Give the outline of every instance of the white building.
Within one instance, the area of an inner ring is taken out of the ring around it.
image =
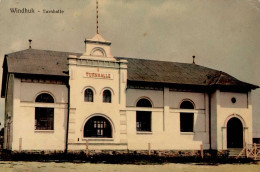
[[[199,150],[202,143],[204,149],[223,150],[235,147],[243,147],[245,143],[252,144],[252,111],[251,90],[259,87],[240,81],[226,73],[208,68],[195,64],[190,64],[129,58],[114,57],[111,53],[110,48],[111,42],[105,40],[98,34],[87,41],[85,54],[29,49],[8,54],[4,57],[3,69],[2,90],[1,95],[5,100],[5,135],[4,148],[15,151],[20,149],[29,151],[46,150],[84,150],[88,139],[89,149],[96,150],[147,150],[149,142],[152,150]]]

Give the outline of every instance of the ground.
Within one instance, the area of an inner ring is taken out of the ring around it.
[[[142,171],[149,172],[157,172],[161,171],[165,172],[176,171],[174,172],[183,171],[187,172],[191,171],[206,172],[206,171],[215,172],[219,171],[223,172],[227,171],[238,172],[260,172],[260,162],[253,164],[234,164],[236,165],[231,164],[213,165],[197,164],[193,163],[185,164],[171,163],[160,165],[128,165],[106,164],[102,164],[80,163],[72,163],[68,162],[64,163],[50,162],[19,162],[9,161],[11,162],[4,161],[0,161],[0,172],[51,172],[53,171],[58,172],[62,172],[66,171],[67,172],[74,171],[81,172],[85,171],[98,172],[123,172],[121,171],[130,172],[144,172]]]

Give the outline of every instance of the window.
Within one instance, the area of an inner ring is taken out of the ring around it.
[[[108,90],[104,90],[103,93],[103,102],[106,103],[111,103],[111,92]]]
[[[90,89],[86,89],[85,92],[84,101],[87,102],[93,102],[93,91]]]
[[[180,109],[194,109],[193,103],[190,103],[192,102],[185,100],[187,101],[183,101],[180,106]]]
[[[231,101],[233,104],[236,103],[236,99],[237,98],[233,97],[232,96]]]
[[[84,127],[84,137],[95,137],[108,138],[112,138],[112,131],[110,123],[107,119],[101,116],[97,116],[90,118],[86,123]]]
[[[53,123],[54,125],[54,108],[44,108],[36,107],[35,110],[35,130],[53,130],[54,128]]]
[[[190,113],[182,112],[180,114],[180,131],[183,132],[193,132],[194,124],[194,113]],[[180,109],[194,109],[194,106],[192,102],[188,101],[183,101],[181,105],[180,104]]]
[[[54,99],[53,98],[50,94],[46,93],[41,93],[43,94],[38,95],[35,101],[35,102],[46,103],[54,103]]]
[[[151,131],[151,112],[139,111],[137,111],[136,118],[136,123],[137,131]]]
[[[54,130],[54,108],[48,107],[35,107],[35,130]],[[53,98],[50,94],[46,93],[43,93],[36,97],[35,103],[36,102],[41,103],[54,103],[54,99]]]
[[[192,113],[181,113],[180,116],[180,124],[181,132],[193,132],[194,114]]]
[[[151,118],[152,114],[151,111],[137,111],[136,114],[136,130],[138,131],[142,131],[147,132],[152,131],[151,128],[151,123],[152,119]],[[150,101],[147,99],[143,98],[139,100],[136,105],[138,107],[152,107],[152,105]]]
[[[136,106],[139,107],[152,107],[152,105],[150,101],[147,99],[143,98],[138,101]]]

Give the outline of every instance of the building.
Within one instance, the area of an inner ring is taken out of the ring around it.
[[[88,140],[89,149],[98,150],[148,150],[148,143],[153,150],[199,150],[202,143],[204,149],[223,150],[230,148],[242,147],[247,143],[252,144],[252,110],[251,91],[259,87],[258,86],[242,82],[226,73],[198,65],[194,63],[190,64],[119,57],[112,56],[110,49],[111,42],[105,40],[98,34],[91,39],[86,40],[86,53],[74,53],[39,50],[30,48],[22,51],[6,54],[3,63],[3,74],[1,95],[5,100],[5,126],[4,148],[15,151],[20,149],[29,151],[48,150],[64,150],[69,151],[84,150]]]

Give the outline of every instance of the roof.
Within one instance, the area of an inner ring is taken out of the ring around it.
[[[174,84],[204,86],[220,86],[239,87],[243,88],[252,89],[258,88],[258,86],[251,84],[243,82],[235,78],[224,72],[212,69],[195,64],[180,63],[174,62],[160,61],[140,59],[135,58],[115,57],[117,60],[122,59],[126,59],[128,62],[128,72],[127,77],[128,81],[141,82]],[[67,58],[71,55],[81,56],[83,53],[76,53],[42,50],[30,49],[25,50],[7,54],[5,57],[4,64],[8,70],[3,72],[24,74],[47,75],[55,76],[68,77],[68,63]],[[3,81],[2,86],[3,88]]]
[[[56,51],[41,50],[31,49],[27,49],[25,50],[12,53],[6,55],[6,60],[9,74],[10,73],[14,73],[33,74],[46,75],[63,76],[67,76],[69,75],[65,72],[68,71],[67,58],[70,55],[80,55],[82,54],[78,53],[60,52]]]
[[[177,62],[159,61],[143,59],[129,58],[121,57],[117,57],[117,59],[126,59],[128,62],[128,80],[133,81],[149,82],[158,83],[181,84],[193,85],[208,86],[214,85],[231,86],[239,86],[253,88],[258,88],[258,86],[243,82],[239,80],[224,72],[212,69],[202,66],[196,64],[180,63]]]

